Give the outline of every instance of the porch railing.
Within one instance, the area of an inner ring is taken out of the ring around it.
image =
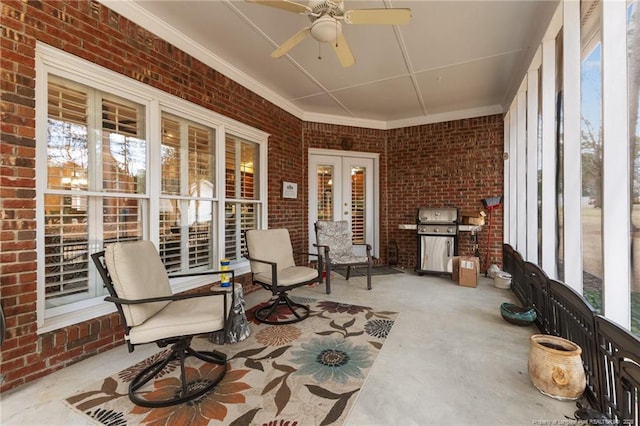
[[[536,264],[523,260],[522,256],[508,244],[503,244],[504,269],[512,275],[512,291],[523,305],[533,307],[537,313],[536,325],[542,333],[558,336],[572,341],[581,347],[587,383],[585,395],[592,407],[602,413],[614,424],[627,424],[640,425],[640,340],[627,330],[595,312],[587,300],[564,283],[549,278]]]

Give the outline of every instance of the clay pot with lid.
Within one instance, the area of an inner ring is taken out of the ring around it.
[[[583,393],[586,386],[586,378],[581,357],[582,349],[572,341],[555,336],[540,334],[530,336],[530,349],[528,361],[528,371],[532,384],[543,394],[561,400],[577,400]]]

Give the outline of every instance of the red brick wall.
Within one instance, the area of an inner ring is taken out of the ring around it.
[[[389,239],[398,242],[400,263],[404,266],[414,268],[416,264],[417,244],[415,231],[399,230],[397,225],[415,223],[417,207],[456,207],[462,210],[476,210],[482,208],[481,199],[503,194],[503,121],[500,115],[482,117],[392,130],[388,132],[387,194]],[[489,263],[501,264],[502,236],[502,216],[500,208],[494,216],[490,259]],[[461,233],[459,240],[459,255],[473,255],[469,233]],[[479,236],[480,254],[483,261],[487,248],[488,230],[485,226]]]
[[[307,240],[307,151],[309,147],[340,149],[343,137],[352,138],[354,151],[380,152],[381,186],[381,253],[384,261],[388,239],[399,241],[401,263],[409,268],[415,265],[415,235],[398,229],[398,223],[413,223],[417,204],[457,205],[462,208],[476,206],[479,198],[500,193],[502,181],[502,121],[498,116],[387,131],[304,122],[96,2],[81,1],[29,2],[5,0],[1,3],[1,42],[0,213],[0,298],[7,321],[7,332],[1,348],[0,373],[0,393],[123,343],[121,325],[116,315],[109,315],[37,336],[35,217],[35,44],[38,40],[269,133],[268,158],[269,227],[287,227],[291,232],[294,248],[305,249]],[[282,181],[298,182],[298,199],[282,200]],[[493,257],[498,257],[502,225],[498,222]]]
[[[0,392],[35,379],[92,355],[122,344],[122,330],[115,314],[38,336],[36,318],[35,175],[35,44],[38,40],[219,113],[270,133],[268,152],[270,184],[268,190],[270,226],[291,229],[294,246],[303,248],[306,243],[305,211],[306,197],[281,203],[281,184],[283,180],[301,182],[306,173],[303,164],[305,156],[301,142],[302,121],[295,117],[98,3],[85,1],[26,2],[18,1],[3,1],[1,7],[2,120],[0,150],[0,217],[2,221],[0,233],[0,277],[1,301],[7,320],[7,335],[2,345]]]

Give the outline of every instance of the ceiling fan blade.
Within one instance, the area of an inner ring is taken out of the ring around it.
[[[344,14],[344,21],[349,24],[391,24],[400,25],[407,24],[411,18],[411,9],[405,8],[397,8],[393,9],[358,9],[346,11]]]
[[[340,62],[343,67],[349,67],[355,63],[355,60],[349,47],[343,34],[341,33],[338,37],[332,44],[335,52]]]
[[[303,14],[312,11],[308,6],[297,3],[287,0],[245,0],[251,3],[272,7],[285,10],[296,13]]]
[[[279,58],[285,54],[294,47],[302,41],[306,37],[310,34],[310,28],[305,28],[295,34],[290,38],[279,46],[276,50],[272,52],[271,57],[274,58]]]

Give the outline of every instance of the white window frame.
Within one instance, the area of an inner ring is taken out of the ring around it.
[[[144,105],[147,139],[149,146],[149,163],[146,195],[149,199],[149,214],[146,238],[158,245],[159,238],[160,153],[161,111],[168,112],[216,129],[216,188],[223,188],[224,168],[224,138],[227,131],[258,144],[260,155],[259,178],[260,225],[267,227],[268,182],[267,167],[267,145],[269,134],[157,89],[42,43],[36,41],[36,206],[37,276],[37,303],[38,333],[41,334],[114,312],[116,307],[111,303],[103,301],[104,296],[88,299],[53,310],[45,308],[44,266],[44,195],[47,183],[47,81],[49,73]],[[179,292],[196,288],[208,283],[206,277],[171,279],[172,291]],[[218,190],[216,194],[217,206],[217,218],[224,218],[224,194]],[[235,264],[235,275],[247,274],[249,267],[247,260]],[[224,240],[218,237],[218,246],[215,251],[217,257],[224,252]],[[224,235],[224,222],[218,219],[217,235]],[[91,253],[101,248],[89,245]]]

